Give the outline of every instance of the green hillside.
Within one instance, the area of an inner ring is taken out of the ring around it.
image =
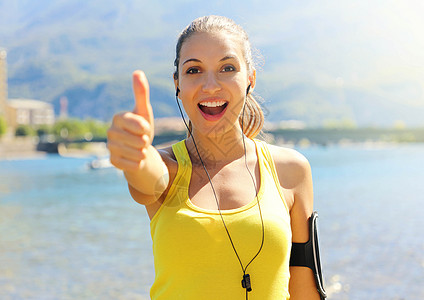
[[[408,22],[396,24],[398,30],[392,30],[390,16],[379,12],[380,34],[392,34],[388,40],[377,36],[366,25],[375,19],[379,7],[373,4],[366,15],[361,15],[361,4],[348,10],[349,2],[343,1],[330,7],[318,5],[311,0],[301,4],[272,1],[262,3],[254,0],[225,2],[213,1],[206,4],[198,1],[123,1],[119,2],[58,0],[54,1],[0,0],[0,46],[8,50],[9,98],[34,98],[54,103],[58,112],[60,97],[65,96],[69,99],[69,116],[82,118],[93,117],[108,121],[116,111],[132,109],[131,73],[135,69],[143,69],[148,76],[151,86],[152,104],[156,117],[177,116],[171,75],[173,71],[174,45],[179,31],[195,17],[207,14],[222,14],[233,18],[244,26],[250,34],[253,45],[260,50],[264,62],[258,67],[258,83],[255,91],[265,99],[263,106],[269,120],[276,122],[284,120],[300,120],[311,126],[318,126],[333,120],[348,120],[359,126],[390,126],[399,120],[410,126],[424,125],[424,80],[420,71],[422,61],[413,49],[404,54],[396,42],[404,36],[402,30],[423,25],[421,19],[412,19]],[[409,16],[414,10],[402,7],[396,12],[401,16]],[[417,57],[413,62],[407,59]]]

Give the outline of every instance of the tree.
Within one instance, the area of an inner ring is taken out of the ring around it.
[[[78,119],[65,119],[67,120],[62,120],[55,123],[53,127],[53,133],[58,137],[65,139],[78,139],[83,138],[85,134],[89,131],[86,125],[84,122]]]
[[[34,133],[33,129],[28,125],[20,125],[16,128],[15,132],[15,136],[20,137],[24,137],[33,135]]]
[[[36,133],[38,137],[43,137],[41,136],[47,135],[52,133],[52,126],[46,125],[41,125],[36,129]]]
[[[0,137],[4,135],[6,133],[7,129],[7,124],[5,118],[2,116],[0,116]]]
[[[95,139],[96,138],[105,138],[107,135],[107,131],[110,126],[110,125],[101,121],[92,119],[89,119],[85,121],[85,123],[89,131]]]

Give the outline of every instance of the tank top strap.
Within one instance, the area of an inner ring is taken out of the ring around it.
[[[256,144],[258,148],[258,157],[260,161],[261,159],[264,166],[265,164],[266,169],[270,172],[273,179],[275,185],[288,213],[290,213],[287,204],[285,200],[284,194],[282,190],[276,169],[274,161],[268,147],[266,142],[258,140],[259,139],[253,139]]]
[[[185,167],[188,166],[191,168],[191,161],[185,144],[185,140],[182,140],[172,145],[172,149],[177,160],[179,168],[180,166],[180,165]]]
[[[185,139],[172,145],[172,149],[176,158],[178,165],[177,173],[165,199],[162,206],[171,204],[170,202],[176,201],[180,201],[188,194],[188,190],[191,177],[191,170],[192,166],[190,158],[187,149],[185,145]],[[176,203],[172,204],[175,205]]]
[[[181,187],[188,187],[191,177],[191,172],[192,166],[190,158],[185,144],[185,140],[183,140],[172,145],[172,149],[177,160],[178,168],[177,173],[173,185],[175,184]]]

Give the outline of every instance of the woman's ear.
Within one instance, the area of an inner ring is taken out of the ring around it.
[[[248,78],[249,82],[248,84],[250,85],[249,93],[251,93],[253,90],[256,84],[256,71],[254,68]]]
[[[174,77],[174,83],[176,94],[176,96],[177,98],[180,90],[179,89],[178,83],[179,85],[178,79],[175,79]]]

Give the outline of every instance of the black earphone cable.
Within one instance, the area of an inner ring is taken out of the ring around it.
[[[258,197],[258,192],[256,184],[252,174],[249,168],[248,169],[246,150],[245,139],[245,135],[243,131],[244,129],[244,116],[246,104],[246,99],[244,102],[242,116],[241,123],[242,137],[244,149],[244,153],[245,165],[248,172],[251,178],[255,188],[256,197],[255,197],[257,201],[259,213],[260,214],[262,230],[262,238],[260,247],[257,253],[256,254],[250,261],[243,270],[243,273],[245,277],[245,272],[249,266],[259,254],[261,251],[263,247],[265,234],[264,230],[264,226],[262,213],[260,203]],[[249,85],[246,93],[246,97],[247,97],[250,89],[250,83]],[[249,291],[246,287],[246,300],[248,300],[248,291]]]
[[[224,219],[221,211],[219,202],[209,173],[202,159],[193,135],[185,119],[181,108],[178,100],[179,88],[177,88],[176,95],[176,101],[183,121],[189,133],[192,138],[195,149],[204,170],[207,176],[211,186],[217,206],[219,214],[228,237],[234,252],[238,260],[240,265],[243,272],[243,278],[242,285],[246,290],[246,300],[248,299],[248,292],[251,291],[250,282],[250,275],[246,273],[248,267],[260,253],[263,247],[265,234],[264,231],[264,225],[262,213],[258,197],[258,193],[256,184],[253,176],[248,166],[247,162],[246,151],[245,136],[243,131],[244,123],[244,116],[246,103],[246,99],[244,102],[242,114],[241,129],[244,152],[245,165],[254,185],[255,191],[255,196],[258,206],[261,221],[262,233],[262,237],[261,244],[258,251],[245,267],[244,267],[240,257],[237,251],[231,236]],[[250,83],[246,93],[246,98],[250,89]],[[247,287],[246,283],[246,276],[248,277],[247,279],[249,282]]]
[[[257,201],[259,213],[260,214],[262,229],[262,239],[260,247],[257,253],[256,254],[246,266],[246,269],[260,253],[263,247],[265,234],[264,233],[264,226],[262,213],[258,197],[258,192],[256,184],[252,174],[249,168],[248,168],[246,151],[245,138],[245,134],[243,133],[244,125],[244,116],[246,104],[245,100],[243,108],[241,125],[243,142],[244,150],[245,165],[248,172],[249,173],[255,188],[256,197],[255,197]],[[250,89],[250,85],[249,84],[249,88],[248,91]]]

